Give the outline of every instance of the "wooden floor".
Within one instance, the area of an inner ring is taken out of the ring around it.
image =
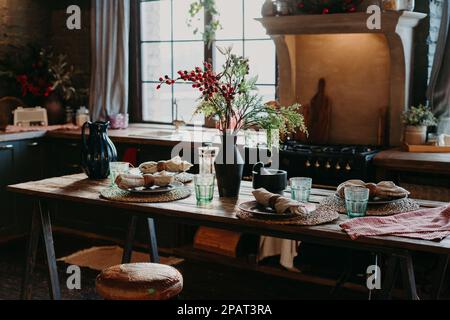
[[[201,299],[367,299],[367,294],[341,289],[332,296],[330,287],[303,283],[248,270],[226,266],[209,262],[192,261],[188,259],[178,267],[184,276],[185,283],[184,290],[180,298],[184,300]],[[23,240],[0,246],[0,299],[18,299],[23,268],[24,254],[27,243]],[[92,300],[99,299],[94,288],[94,282],[97,272],[87,269],[82,269],[82,291],[69,291],[65,285],[67,275],[65,273],[67,266],[59,263],[58,267],[61,284],[63,299],[80,300]],[[108,245],[112,243],[87,240],[56,233],[55,242],[57,257],[61,257],[96,245]],[[47,279],[46,268],[41,253],[34,282],[34,299],[48,299]]]

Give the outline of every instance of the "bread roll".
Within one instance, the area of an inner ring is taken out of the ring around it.
[[[139,167],[139,170],[144,174],[153,174],[157,172],[158,172],[158,163],[156,162],[144,162],[146,163],[142,163]]]
[[[167,169],[166,166],[166,161],[159,161],[157,164],[157,170],[158,172],[165,171]]]
[[[374,183],[367,183],[366,182],[365,187],[369,189],[369,198],[374,198],[376,196],[377,192],[377,185]]]

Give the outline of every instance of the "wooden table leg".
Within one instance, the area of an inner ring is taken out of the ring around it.
[[[25,265],[25,269],[22,283],[21,294],[21,300],[31,300],[32,296],[32,277],[34,270],[36,261],[36,257],[38,248],[39,238],[41,229],[40,220],[39,204],[40,203],[36,202],[33,207],[33,212],[31,217],[31,221],[27,254]]]
[[[434,274],[433,281],[432,295],[431,298],[435,300],[439,300],[445,278],[449,260],[449,255],[440,255],[438,259],[438,264]]]
[[[132,251],[133,249],[133,245],[137,223],[137,219],[138,220],[137,216],[132,216],[128,227],[127,234],[124,246],[122,261],[122,264],[126,264],[131,262]]]
[[[397,277],[397,273],[398,257],[393,254],[390,254],[386,262],[386,268],[385,272],[382,272],[382,286],[380,298],[384,300],[388,300],[392,298],[392,291]]]
[[[50,214],[41,201],[37,201],[34,207],[32,217],[29,239],[26,262],[25,269],[25,273],[23,279],[21,293],[21,299],[28,300],[32,299],[32,277],[36,262],[36,257],[38,249],[39,238],[42,231],[44,240],[49,276],[49,290],[51,299],[60,300],[61,298],[60,288],[56,262],[51,225]]]
[[[44,204],[40,202],[40,212],[42,227],[44,241],[48,268],[50,281],[50,295],[53,300],[61,300],[61,295],[55,254],[50,215],[50,213],[47,207],[44,207]]]
[[[403,280],[404,289],[407,295],[407,299],[412,300],[419,300],[417,293],[416,283],[415,278],[413,264],[411,256],[409,253],[405,253],[405,254],[399,257],[400,266]]]
[[[344,269],[342,273],[336,282],[336,284],[333,288],[330,293],[330,295],[335,295],[338,290],[349,280],[352,274],[353,268],[353,252],[350,250],[346,250],[345,255],[346,263],[344,267]]]
[[[160,263],[160,258],[158,252],[157,239],[156,234],[156,230],[155,226],[154,219],[150,218],[147,219],[148,225],[149,234],[150,246],[150,256],[151,262],[156,263]]]

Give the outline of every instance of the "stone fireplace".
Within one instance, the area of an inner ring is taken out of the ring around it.
[[[402,111],[409,106],[412,59],[413,29],[427,15],[414,12],[391,12],[381,13],[381,29],[371,30],[367,28],[368,14],[361,12],[348,14],[318,15],[304,15],[277,17],[268,17],[259,19],[276,44],[279,68],[278,95],[281,104],[290,104],[298,102],[307,107],[317,91],[319,81],[322,77],[326,81],[325,93],[331,104],[328,128],[328,143],[339,144],[400,145],[402,132],[401,117]],[[321,125],[312,122],[310,126]]]

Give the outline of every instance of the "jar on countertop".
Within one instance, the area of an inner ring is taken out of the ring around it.
[[[76,115],[76,124],[78,127],[82,127],[85,123],[90,121],[90,119],[89,110],[84,106],[82,106],[77,110]]]

